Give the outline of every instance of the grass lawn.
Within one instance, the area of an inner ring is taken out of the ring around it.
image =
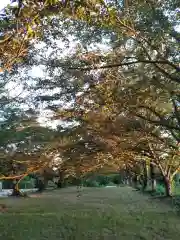
[[[78,198],[77,193],[75,188],[68,188],[45,193],[41,195],[35,195],[34,197],[22,199],[11,199],[13,198],[0,199],[0,203],[6,203],[8,207],[8,212],[0,214],[0,239],[5,240],[46,240],[44,239],[55,240],[67,239],[78,240],[89,239],[93,240],[97,239],[118,240],[123,239],[134,240],[138,239],[161,240],[180,240],[180,218],[176,215],[171,207],[159,201],[153,200],[148,196],[143,196],[139,193],[128,187],[115,187],[111,188],[86,188],[82,190],[82,196]]]

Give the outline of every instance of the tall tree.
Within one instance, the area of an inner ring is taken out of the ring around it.
[[[145,152],[152,160],[152,162],[158,165],[157,156],[168,147],[168,156],[172,157],[179,143],[179,94],[177,90],[179,85],[179,69],[178,32],[175,27],[177,23],[177,17],[178,1],[170,2],[166,0],[159,2],[137,1],[120,5],[115,0],[105,5],[102,0],[97,7],[97,1],[90,3],[86,0],[84,5],[80,4],[70,5],[70,1],[64,3],[61,16],[52,17],[37,24],[43,31],[43,41],[47,44],[36,52],[32,47],[27,59],[21,66],[43,65],[49,68],[45,76],[31,79],[23,77],[23,81],[30,84],[30,89],[36,89],[35,97],[37,106],[45,102],[47,108],[56,112],[56,119],[67,120],[73,124],[78,122],[85,131],[95,135],[98,140],[105,141],[111,156],[122,154],[122,150],[134,155],[135,150],[138,156],[143,154],[143,148],[138,149],[134,144],[138,136],[140,140],[145,141]],[[58,41],[52,41],[51,37],[69,40],[67,35],[77,31],[79,38],[73,33],[74,39],[78,40],[74,52],[64,56],[59,56],[65,49],[58,49]],[[114,127],[120,114],[124,114],[129,119],[133,119],[128,128],[136,126],[131,132],[122,123],[120,128]],[[99,49],[91,50],[88,45],[105,41],[106,43],[106,52]],[[53,5],[43,8],[49,11],[53,9],[59,13],[59,5]],[[157,139],[156,157],[151,155]],[[165,142],[161,142],[163,133],[169,134]],[[46,50],[51,47],[51,54],[43,55]],[[125,140],[124,146],[118,144],[122,139],[122,135]],[[69,110],[65,102],[72,101]],[[68,16],[75,9],[73,19]],[[110,128],[115,132],[110,135]],[[22,8],[22,20],[23,18],[23,11],[26,7]],[[59,22],[62,27],[58,28]],[[107,155],[104,149],[103,154]],[[86,150],[82,148],[82,153]],[[106,127],[109,132],[105,131]],[[38,10],[38,14],[42,12]],[[163,165],[165,160],[163,157]]]

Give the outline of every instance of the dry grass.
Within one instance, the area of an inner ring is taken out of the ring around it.
[[[77,199],[77,193],[75,188],[69,188],[46,193],[29,198],[21,199],[14,199],[10,198],[0,200],[0,203],[6,203],[8,207],[8,212],[0,214],[0,239],[5,240],[11,240],[15,239],[22,240],[42,240],[49,239],[53,240],[68,239],[76,240],[91,239],[110,239],[114,240],[119,239],[134,239],[132,240],[141,239],[157,240],[168,239],[179,240],[180,232],[180,218],[176,215],[171,207],[160,202],[154,201],[147,196],[143,196],[139,193],[127,187],[121,187],[117,188],[87,188],[82,190],[82,196]]]

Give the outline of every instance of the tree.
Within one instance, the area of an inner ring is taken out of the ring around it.
[[[6,112],[5,117],[1,124],[1,162],[1,179],[10,179],[15,181],[14,188],[16,195],[20,192],[18,186],[21,180],[29,174],[39,172],[51,163],[50,162],[51,156],[53,152],[53,146],[51,149],[51,141],[55,136],[54,131],[37,125],[39,124],[33,120],[23,113],[11,112]]]
[[[169,159],[162,157],[166,153],[169,157],[170,160],[173,155],[178,155],[178,124],[178,112],[174,113],[174,106],[171,102],[171,89],[175,89],[176,85],[169,84],[169,89],[165,88],[161,88],[155,83],[148,81],[143,84],[142,82],[126,84],[123,90],[119,90],[124,83],[117,85],[115,81],[111,84],[111,78],[108,82],[104,80],[102,83],[97,84],[96,88],[91,89],[79,98],[78,102],[79,108],[76,107],[76,113],[71,108],[71,112],[60,112],[58,116],[64,118],[64,115],[71,119],[81,119],[81,123],[86,121],[86,126],[88,130],[93,132],[93,135],[97,134],[98,137],[109,143],[113,144],[112,138],[116,143],[122,142],[120,136],[122,137],[122,132],[124,133],[126,150],[136,151],[138,155],[146,156],[151,159],[151,166],[154,164],[159,167],[161,172],[162,166],[169,169]],[[153,109],[155,104],[158,112],[159,119],[150,120],[154,117],[152,111],[142,111],[142,109]],[[126,119],[121,117],[121,125],[118,126],[118,131],[115,126],[115,122],[121,113],[127,116]],[[162,172],[167,187],[167,177],[168,175],[169,182],[171,173]],[[151,148],[151,143],[155,148],[155,152],[159,160],[155,156]],[[180,166],[174,163],[174,166],[177,172]],[[139,140],[137,146],[133,144],[136,140],[137,143],[137,137]],[[166,133],[167,137],[163,139],[162,134]],[[172,130],[177,132],[177,137],[172,131]],[[77,109],[81,109],[78,114]],[[121,151],[119,146],[117,151]],[[124,125],[123,121],[128,123]],[[174,176],[174,172],[172,172],[172,177]],[[114,149],[111,149],[111,154],[112,152]],[[149,88],[149,83],[151,84]]]
[[[178,1],[175,0],[170,2],[167,0],[157,3],[152,2],[148,3],[146,1],[140,2],[132,2],[127,4],[128,0],[121,3],[116,2],[118,1],[112,1],[107,3],[98,0],[93,2],[85,1],[82,3],[78,1],[47,1],[43,2],[27,1],[25,5],[22,1],[15,1],[17,5],[6,10],[6,12],[2,17],[2,25],[6,21],[11,23],[10,29],[5,28],[3,38],[1,42],[2,47],[9,40],[13,46],[12,42],[16,37],[19,49],[20,38],[28,42],[42,31],[44,21],[44,17],[47,17],[51,15],[61,15],[66,19],[70,18],[75,20],[88,22],[91,26],[96,25],[96,26],[109,29],[115,33],[115,37],[113,39],[117,40],[116,34],[124,35],[134,43],[136,53],[136,56],[131,55],[132,63],[128,62],[124,63],[112,64],[106,67],[111,67],[119,64],[119,66],[126,64],[129,65],[135,62],[150,63],[165,76],[170,77],[172,81],[178,82],[178,77],[176,76],[178,72],[177,60],[178,58],[177,54],[174,54],[176,50],[169,49],[171,46],[175,47],[174,41],[178,40],[178,33],[174,28],[178,20]],[[172,74],[168,74],[163,68],[163,66],[170,67],[171,71],[176,70],[176,72]],[[175,60],[175,64],[165,57],[170,51],[171,60]],[[158,51],[154,59],[151,58],[154,56],[153,51]],[[163,43],[163,47],[162,52],[158,50]],[[50,16],[48,24],[52,23]],[[146,51],[146,49],[150,50],[151,53]],[[166,11],[168,7],[168,17]],[[165,36],[166,37],[161,39],[161,36]]]
[[[15,63],[19,62],[23,58],[27,51],[28,46],[31,39],[37,38],[41,32],[44,20],[44,18],[48,18],[48,21],[51,21],[51,15],[55,15],[57,16],[63,14],[67,18],[71,17],[83,21],[93,22],[95,21],[94,17],[91,17],[92,12],[97,20],[100,10],[106,10],[108,6],[107,7],[103,1],[98,1],[93,2],[85,1],[82,4],[78,1],[25,1],[16,0],[12,2],[17,4],[14,6],[9,6],[5,8],[4,12],[1,16],[2,35],[2,39],[0,43],[2,48],[1,54],[1,58],[4,62],[4,67],[9,68]],[[3,57],[3,52],[6,53],[7,57]],[[11,47],[14,51],[12,52],[8,51]],[[97,6],[98,3],[101,6]],[[13,58],[10,60],[11,56]]]
[[[64,146],[65,162],[73,166],[77,175],[83,172],[82,166],[86,161],[90,167],[90,157],[96,158],[104,162],[104,158],[121,169],[125,161],[125,166],[131,165],[136,166],[137,158],[147,157],[151,166],[155,165],[161,168],[169,165],[169,161],[172,157],[177,158],[178,154],[179,134],[179,94],[177,90],[179,85],[178,46],[178,33],[175,29],[176,21],[176,10],[179,2],[162,1],[157,3],[144,1],[132,3],[121,7],[115,0],[105,6],[103,0],[98,7],[95,5],[97,1],[88,4],[86,0],[85,5],[77,4],[72,7],[77,10],[73,20],[68,18],[72,9],[67,1],[63,7],[61,16],[51,17],[50,21],[43,19],[39,25],[43,32],[45,49],[50,46],[55,48],[47,58],[43,55],[36,57],[33,47],[22,67],[30,67],[34,64],[40,64],[48,66],[47,77],[33,78],[33,85],[30,89],[42,90],[46,93],[36,95],[35,102],[37,107],[41,101],[46,102],[47,108],[55,112],[57,116],[53,118],[69,121],[72,125],[78,122],[83,131],[74,134],[73,127],[69,131],[75,139],[69,149],[68,145]],[[68,56],[59,58],[58,48],[48,35],[57,37],[62,31],[57,26],[60,20],[66,34],[76,30],[80,33],[79,44],[76,45],[75,53]],[[97,50],[95,51],[89,50],[85,39],[95,29],[96,31],[87,43],[101,41],[106,37],[110,46],[109,50],[105,52]],[[35,6],[39,15],[45,8],[47,16],[53,8],[59,13],[60,5],[51,4],[40,10]],[[90,143],[87,136],[93,136],[94,150],[93,155],[89,155],[89,148],[84,146]],[[48,94],[47,89],[53,90],[58,88],[58,92],[54,94]],[[71,107],[64,107],[66,101],[72,101]],[[72,153],[79,158],[77,162],[70,157]],[[162,136],[165,132],[168,136],[163,141]],[[169,180],[169,173],[162,171]],[[178,163],[176,159],[175,169],[178,170]],[[53,102],[61,99],[62,103]],[[45,50],[37,51],[39,55]],[[80,135],[84,142],[79,141]],[[26,84],[28,78],[23,78]],[[142,159],[141,166],[146,161]],[[24,6],[21,11],[23,17]],[[86,14],[89,9],[91,14]],[[55,26],[56,32],[52,32]],[[98,40],[97,35],[102,36]],[[167,157],[161,156],[166,153]],[[97,165],[93,162],[92,167]],[[85,13],[81,11],[84,7]],[[34,58],[30,58],[34,53]],[[125,125],[123,121],[128,121]],[[27,1],[27,9],[29,6]]]

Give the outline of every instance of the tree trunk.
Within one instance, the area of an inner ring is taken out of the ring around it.
[[[133,184],[134,188],[136,188],[137,190],[138,186],[138,178],[137,174],[134,174],[133,179]]]
[[[129,177],[130,179],[130,175],[129,172],[130,174],[128,167],[126,165],[125,170],[125,184],[128,185],[130,184]]]
[[[146,161],[143,161],[143,188],[142,188],[144,192],[146,188],[147,188],[148,182],[148,174]]]
[[[155,192],[156,190],[156,186],[157,184],[156,179],[151,179],[151,188],[152,192]]]
[[[46,178],[44,178],[43,182],[44,186],[44,191],[48,186],[48,182],[50,181]]]
[[[156,182],[155,175],[155,171],[153,163],[150,163],[150,172],[151,184],[152,192],[155,192],[156,190]]]
[[[57,188],[62,188],[63,187],[64,179],[64,172],[63,171],[59,171],[59,178],[56,184],[57,186]]]
[[[169,176],[164,176],[165,191],[167,197],[173,196],[172,195],[172,189],[171,180],[167,177]]]
[[[123,176],[121,168],[119,171],[117,182],[120,182],[116,184],[119,184],[117,185],[123,184]]]
[[[144,192],[146,190],[148,183],[147,177],[144,176],[143,179],[143,188],[142,188]]]
[[[62,188],[62,182],[60,178],[59,178],[56,184],[57,186],[57,188]]]
[[[45,186],[43,181],[41,180],[43,179],[38,179],[37,186],[38,188],[37,192],[43,192],[41,191],[45,190]]]
[[[80,197],[82,194],[81,190],[82,188],[82,181],[80,177],[78,178],[77,179],[77,197]]]
[[[128,185],[129,185],[129,180],[127,176],[125,179],[125,184]]]
[[[19,197],[23,195],[19,190],[17,184],[16,180],[15,182],[13,182],[12,188],[13,188],[11,196]]]

